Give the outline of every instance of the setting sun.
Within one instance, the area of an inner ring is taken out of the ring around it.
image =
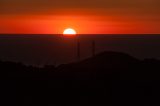
[[[76,31],[75,30],[71,28],[68,28],[64,30],[63,34],[66,35],[75,35],[76,33]]]

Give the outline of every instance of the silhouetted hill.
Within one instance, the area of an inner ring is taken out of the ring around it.
[[[125,63],[130,62],[136,62],[139,60],[127,54],[119,52],[108,51],[104,51],[106,52],[103,52],[99,54],[95,55],[95,57],[92,57],[83,61],[81,61],[81,63],[87,61],[92,61],[98,63],[99,62],[103,64],[113,64],[111,63],[115,64],[113,63],[118,63],[118,64],[122,62],[127,62]]]
[[[108,66],[109,67],[114,67],[118,65],[119,67],[120,65],[123,66],[123,65],[128,66],[130,64],[134,64],[139,62],[141,61],[127,54],[118,52],[114,52],[108,51],[110,52],[103,52],[99,54],[95,55],[95,57],[93,57],[83,60],[79,62],[73,63],[62,65],[59,67],[69,66],[73,66],[78,67],[76,66],[83,67],[83,66],[90,67],[88,66],[93,67],[102,67],[103,65],[103,68]]]
[[[71,104],[91,104],[126,105],[146,105],[160,104],[159,100],[160,90],[159,92],[160,86],[160,76],[159,72],[160,68],[160,61],[156,59],[148,59],[140,60],[133,57],[129,55],[124,53],[107,51],[96,55],[87,59],[78,62],[61,65],[57,67],[48,65],[41,68],[30,66],[26,66],[20,63],[6,62],[0,61],[0,69],[2,93],[1,96],[3,96],[3,101],[12,101],[8,103],[22,105],[40,105]]]
[[[59,72],[63,72],[65,76],[70,75],[68,76],[87,78],[91,77],[93,78],[98,77],[107,76],[113,73],[118,74],[127,73],[131,73],[133,69],[139,66],[143,62],[127,54],[118,52],[114,52],[108,51],[109,52],[105,52],[95,55],[95,57],[93,57],[83,60],[79,62],[67,64],[59,66],[57,69]]]

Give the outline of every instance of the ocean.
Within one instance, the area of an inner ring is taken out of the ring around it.
[[[111,35],[105,34],[84,34],[73,36],[68,36],[52,34],[48,35],[40,34],[1,34],[0,37],[0,60],[4,61],[8,61],[19,62],[29,65],[36,65],[40,66],[47,65],[57,65],[64,64],[77,61],[77,43],[79,39],[80,45],[80,59],[82,60],[92,56],[92,43],[94,40],[95,44],[95,50],[96,54],[97,54],[104,51],[115,51],[127,53],[135,57],[140,59],[149,58],[153,58],[160,59],[160,34],[109,34]]]

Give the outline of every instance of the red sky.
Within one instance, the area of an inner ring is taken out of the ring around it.
[[[105,34],[132,33],[130,34],[137,33],[160,33],[160,11],[159,13],[160,7],[159,8],[160,3],[159,0],[120,0],[89,0],[85,1],[79,0],[59,0],[55,1],[51,0],[33,0],[35,1],[27,0],[0,0],[0,33],[10,33],[21,34],[19,33],[28,34],[62,34],[64,29],[69,27],[73,28],[80,34]]]

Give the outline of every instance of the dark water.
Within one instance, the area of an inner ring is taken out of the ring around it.
[[[65,37],[62,35],[11,35],[1,34],[0,37],[0,60],[22,62],[26,64],[36,65],[51,64],[56,64],[56,65],[64,63],[72,62],[77,60],[77,37]],[[104,51],[115,51],[128,53],[133,56],[139,58],[143,59],[144,58],[156,58],[160,59],[160,35],[153,35],[149,34],[151,35],[79,35],[78,34],[81,45],[81,59],[84,59],[91,56],[91,42],[94,40],[96,44],[96,53],[98,53]]]

